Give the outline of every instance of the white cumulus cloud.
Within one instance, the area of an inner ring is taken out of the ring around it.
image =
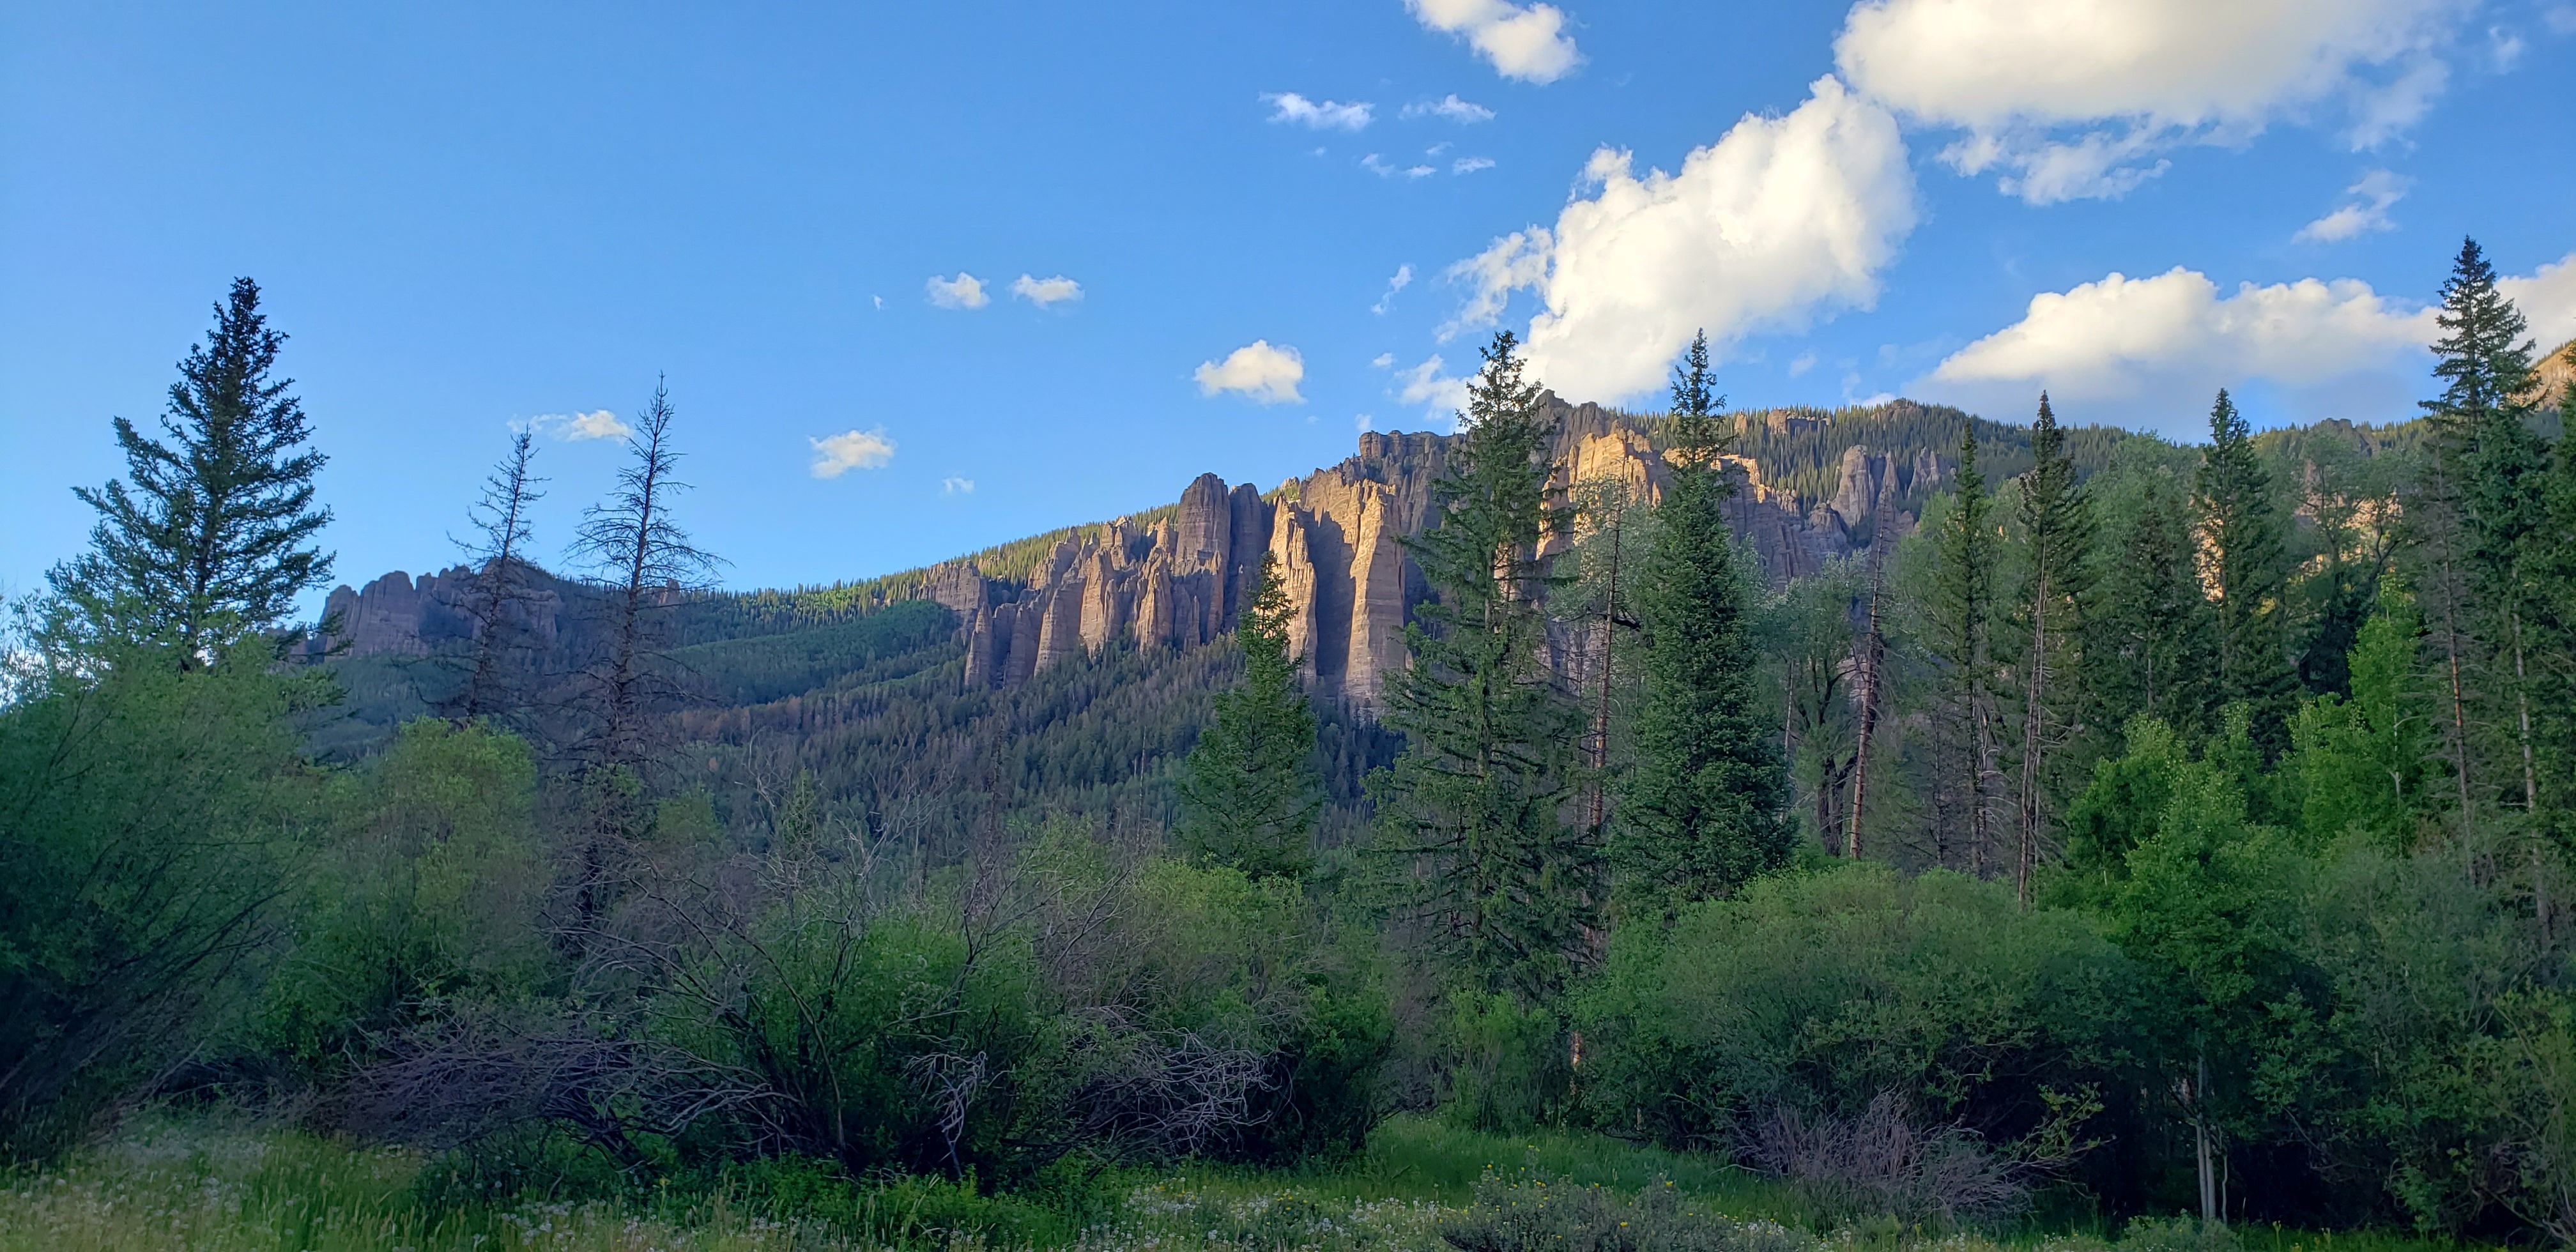
[[[2537,351],[2548,352],[2576,337],[2576,252],[2560,260],[2541,265],[2528,277],[2501,277],[2498,285],[2502,294],[2513,300],[2528,322],[2530,334],[2537,340]]]
[[[1943,155],[1965,174],[1999,168],[2002,189],[2032,202],[2118,196],[2160,170],[2144,158],[2180,142],[2242,139],[2279,120],[2338,110],[2352,123],[2347,138],[2362,149],[2388,141],[2420,118],[2448,79],[2441,55],[2472,0],[1863,0],[1850,11],[1835,42],[1836,65],[1853,86],[1922,123],[1970,132]]]
[[[983,307],[989,303],[984,282],[961,270],[954,278],[931,277],[926,283],[927,298],[935,307],[970,310]]]
[[[1264,94],[1261,99],[1273,107],[1272,122],[1297,124],[1320,130],[1336,129],[1354,131],[1364,129],[1373,119],[1373,105],[1367,102],[1316,101],[1294,92]]]
[[[1298,403],[1303,401],[1297,387],[1304,377],[1302,358],[1295,348],[1287,345],[1273,346],[1265,340],[1257,340],[1228,354],[1222,361],[1207,361],[1198,366],[1194,375],[1203,395],[1212,396],[1229,392],[1240,394],[1263,404]]]
[[[1407,7],[1424,27],[1462,38],[1505,77],[1540,83],[1552,82],[1569,72],[1582,60],[1572,38],[1565,34],[1566,15],[1553,5],[1542,3],[1523,5],[1504,0],[1406,0]]]
[[[889,463],[895,452],[895,444],[886,436],[882,426],[867,431],[853,430],[821,438],[808,438],[814,454],[810,472],[818,479],[836,479],[852,469],[877,469]]]
[[[975,482],[971,479],[953,475],[943,478],[941,485],[941,495],[951,495],[972,494],[975,489]]]
[[[633,434],[632,428],[619,419],[608,409],[566,414],[546,414],[527,419],[521,424],[525,429],[564,441],[579,441],[626,438]]]
[[[1444,339],[1497,321],[1514,289],[1535,289],[1545,305],[1528,326],[1528,355],[1534,375],[1568,398],[1612,402],[1659,388],[1672,361],[1702,328],[1720,347],[1758,329],[1801,327],[1821,312],[1875,303],[1879,277],[1916,221],[1913,179],[1894,117],[1827,76],[1813,83],[1810,98],[1785,117],[1746,116],[1716,142],[1687,154],[1678,173],[1635,173],[1630,153],[1605,148],[1594,153],[1583,174],[1590,194],[1567,205],[1553,228],[1533,226],[1499,239],[1483,253],[1452,266],[1448,276],[1470,290],[1458,315],[1440,329]]]
[[[2215,390],[2264,383],[2303,413],[2381,420],[2407,417],[2425,386],[2436,311],[2418,302],[2383,296],[2358,279],[2308,279],[2268,285],[2244,283],[2227,293],[2204,273],[2181,267],[2143,279],[2116,274],[2063,291],[2034,295],[2022,319],[1954,353],[1910,388],[1915,395],[2014,412],[2045,388],[2065,411],[2087,409],[2077,420],[2127,422],[2192,436]],[[2543,350],[2576,335],[2576,253],[2522,276],[2502,277],[2498,287],[2525,315]]]
[[[1425,117],[1431,117],[1463,124],[1472,124],[1492,120],[1496,115],[1492,109],[1462,99],[1453,92],[1436,101],[1420,101],[1405,105],[1400,115],[1407,120]]]
[[[2347,202],[2306,225],[2294,237],[2297,241],[2318,242],[2340,242],[2367,233],[2387,231],[2395,227],[2387,212],[2411,188],[2412,180],[2383,169],[2373,169],[2346,190]]]
[[[1011,293],[1042,308],[1051,307],[1057,304],[1081,301],[1084,291],[1078,282],[1062,275],[1039,279],[1024,273],[1011,283]]]

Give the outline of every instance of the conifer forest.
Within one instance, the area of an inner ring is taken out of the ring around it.
[[[1483,343],[1451,436],[1419,437],[1429,512],[1385,538],[1396,574],[1326,586],[1304,541],[1267,540],[1194,609],[1176,576],[1084,636],[1014,673],[1002,601],[1190,540],[1196,521],[1324,508],[1316,488],[1207,498],[866,582],[744,593],[697,536],[691,380],[640,376],[616,479],[569,534],[542,533],[549,447],[496,438],[484,491],[450,509],[463,553],[392,636],[376,601],[335,595],[334,501],[317,484],[335,428],[291,383],[296,351],[249,278],[224,293],[153,421],[113,420],[122,474],[76,493],[91,539],[12,604],[0,733],[0,1248],[723,1248],[2192,1249],[2566,1245],[2576,1229],[2576,392],[2472,240],[2449,262],[2422,411],[2258,430],[2221,389],[2195,442],[2126,431],[2038,393],[2013,415],[1890,403],[1778,415],[1729,409],[1706,336],[1670,365],[1666,403],[1572,420],[1511,330]],[[1787,562],[1746,531],[1755,492],[1818,508],[1857,446],[1896,465],[1846,548]],[[1635,450],[1621,475],[1584,477],[1575,433]]]

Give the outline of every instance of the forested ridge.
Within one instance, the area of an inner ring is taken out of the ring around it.
[[[699,1216],[745,1200],[864,1246],[1154,1246],[1762,1249],[1976,1237],[2222,1249],[2275,1225],[2509,1244],[2576,1240],[2576,449],[2569,392],[2470,242],[2454,258],[2423,411],[2257,432],[2222,390],[2195,445],[2095,426],[2039,395],[2022,423],[1901,402],[1864,412],[1729,413],[1704,342],[1676,363],[1669,405],[1643,418],[1663,474],[1653,499],[1553,463],[1558,411],[1507,331],[1486,346],[1423,533],[1403,542],[1424,583],[1376,714],[1303,690],[1279,562],[1264,560],[1226,643],[1178,651],[1116,642],[1006,687],[969,686],[954,613],[926,597],[927,572],[790,592],[726,593],[687,530],[685,390],[656,386],[615,489],[586,513],[566,577],[536,568],[539,449],[516,438],[473,507],[459,622],[413,656],[342,659],[290,607],[329,578],[328,510],[311,488],[331,423],[302,413],[248,279],[185,361],[158,433],[116,420],[128,476],[80,495],[98,530],[16,613],[0,732],[0,1154],[16,1172],[0,1213],[61,1215],[45,1188],[158,1118],[237,1119],[410,1162],[387,1221],[456,1242],[532,1197]],[[1743,457],[1805,510],[1833,498],[1854,442],[1921,474],[1826,568],[1780,581],[1727,521]],[[1156,1178],[1371,1179],[1526,1142],[1417,1213],[1171,1200]],[[982,553],[986,575],[1024,578],[1069,530]],[[550,595],[581,607],[577,633],[540,640],[527,607]]]

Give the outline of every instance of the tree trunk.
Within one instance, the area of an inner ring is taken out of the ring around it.
[[[2211,1138],[2207,1120],[2207,1065],[2205,1049],[2197,1059],[2193,1098],[2197,1175],[2203,1228],[2214,1226],[2222,1220],[2218,1199]]]
[[[2044,574],[2038,583],[2032,605],[2033,620],[2031,670],[2026,696],[2023,767],[2021,784],[2019,845],[2016,872],[2016,892],[2018,904],[2026,910],[2031,904],[2031,881],[2034,869],[2040,811],[2039,788],[2042,775],[2044,693],[2048,674],[2046,621],[2047,583]]]

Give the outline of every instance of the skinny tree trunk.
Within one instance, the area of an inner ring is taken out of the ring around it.
[[[1620,567],[1621,520],[1615,513],[1611,522],[1607,595],[1602,618],[1599,641],[1600,661],[1599,691],[1594,719],[1591,764],[1593,775],[1587,827],[1595,839],[1601,838],[1606,817],[1605,800],[1607,750],[1611,711],[1614,631],[1617,611],[1616,600]]]
[[[1860,706],[1856,739],[1852,796],[1845,845],[1845,857],[1857,860],[1862,854],[1862,832],[1870,751],[1879,703],[1880,674],[1884,657],[1882,614],[1884,599],[1884,554],[1887,540],[1893,529],[1894,479],[1892,470],[1874,505],[1876,517],[1870,548],[1871,587],[1868,626],[1860,658]]]
[[[2205,1050],[2197,1058],[2193,1096],[2197,1170],[2202,1222],[2205,1228],[2215,1225],[2221,1221],[2211,1140],[2207,1119],[2207,1065]]]
[[[2044,693],[2048,675],[2046,609],[2048,590],[2046,578],[2040,578],[2032,604],[2033,621],[2031,671],[2026,697],[2023,764],[2020,803],[2020,837],[2016,873],[2016,895],[2022,909],[2031,905],[2031,887],[2040,823],[2039,787],[2042,775]]]

